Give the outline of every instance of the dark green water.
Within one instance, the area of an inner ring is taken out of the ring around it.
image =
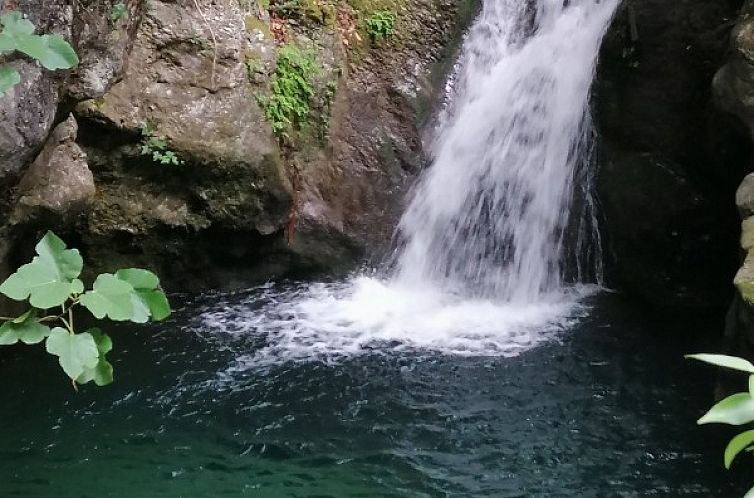
[[[560,336],[560,341],[542,344],[515,357],[463,357],[421,352],[372,352],[327,363],[282,361],[259,368],[236,361],[266,344],[263,332],[231,336],[209,331],[197,317],[200,311],[224,312],[229,323],[234,319],[228,304],[254,301],[254,293],[227,298],[205,296],[190,302],[170,321],[153,328],[120,329],[115,334],[116,383],[108,388],[83,388],[77,395],[49,356],[16,352],[0,355],[0,377],[5,382],[0,398],[0,497],[17,497],[325,497],[624,497],[669,496],[740,497],[747,477],[725,472],[721,454],[728,431],[693,424],[711,401],[712,370],[683,362],[680,354],[701,347],[692,340],[693,331],[658,333],[664,328],[613,295],[595,298],[590,316]]]

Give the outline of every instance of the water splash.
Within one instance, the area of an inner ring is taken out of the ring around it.
[[[483,11],[468,35],[432,151],[434,161],[421,180],[399,225],[400,246],[394,273],[386,279],[361,277],[346,282],[264,290],[241,308],[202,316],[206,326],[242,337],[261,337],[264,343],[238,359],[238,369],[289,360],[325,360],[380,351],[431,351],[459,355],[512,356],[552,338],[583,314],[582,298],[592,290],[574,284],[599,278],[599,248],[591,193],[593,137],[588,102],[600,42],[619,0],[485,0]]]
[[[417,188],[399,228],[404,241],[394,281],[419,288],[431,286],[455,293],[519,303],[536,303],[562,291],[566,265],[566,228],[575,226],[571,254],[597,239],[590,189],[592,131],[588,103],[600,43],[617,4],[617,0],[541,0],[533,3],[516,0],[485,1],[483,13],[468,36],[451,106],[433,145],[434,162]],[[599,274],[599,251],[592,251],[591,270],[575,264],[577,277]],[[579,192],[577,217],[570,217],[575,192]]]

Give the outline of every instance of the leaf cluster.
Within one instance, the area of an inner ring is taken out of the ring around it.
[[[386,10],[378,10],[368,17],[365,22],[366,26],[366,30],[368,34],[373,41],[378,41],[392,36],[396,34],[395,27],[397,14],[391,10],[384,9]]]
[[[113,6],[110,17],[112,22],[116,22],[122,19],[126,19],[128,16],[128,7],[123,2],[119,2],[114,5]]]
[[[176,153],[169,148],[167,142],[164,137],[159,136],[149,125],[143,125],[141,132],[142,139],[140,151],[141,155],[150,156],[154,162],[164,165],[170,165],[179,166],[184,164],[184,161],[180,159]]]
[[[263,102],[265,115],[272,125],[273,132],[280,138],[287,138],[289,130],[293,127],[299,128],[307,122],[309,117],[311,99],[315,94],[313,79],[319,72],[313,51],[303,51],[294,46],[284,46],[280,51],[271,85],[272,95]]]
[[[738,426],[754,422],[754,364],[742,358],[731,356],[715,354],[692,354],[685,357],[721,367],[749,374],[748,391],[736,393],[727,397],[716,404],[703,416],[696,422],[699,424],[717,423]],[[726,469],[730,468],[735,458],[743,451],[754,452],[754,430],[747,430],[732,438],[725,449],[723,461]],[[743,497],[746,498],[754,498],[754,487]]]
[[[167,318],[171,312],[168,301],[155,274],[144,269],[123,269],[111,274],[105,273],[98,276],[89,290],[80,278],[83,267],[83,259],[77,249],[68,249],[63,241],[50,231],[36,245],[36,256],[28,263],[20,267],[0,285],[0,293],[15,301],[28,301],[30,308],[18,317],[0,319],[4,322],[0,327],[0,346],[19,343],[36,344],[44,341],[47,352],[56,356],[63,371],[72,379],[74,386],[92,381],[101,386],[113,381],[113,368],[105,356],[112,348],[111,338],[96,327],[82,332],[76,330],[73,310],[79,307],[87,309],[95,318],[140,323]]]
[[[0,16],[0,24],[3,28],[0,32],[0,55],[14,51],[18,51],[36,60],[47,70],[69,69],[77,65],[79,61],[75,52],[68,42],[58,35],[35,35],[35,25],[24,17],[20,12],[12,11]],[[7,64],[0,66],[0,97],[20,82],[20,75],[14,67]]]

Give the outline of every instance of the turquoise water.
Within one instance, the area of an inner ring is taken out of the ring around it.
[[[398,351],[378,344],[361,353],[336,359],[272,361],[259,366],[242,360],[272,340],[262,329],[227,335],[207,326],[202,314],[222,315],[231,328],[238,307],[252,309],[277,296],[269,291],[190,298],[171,320],[154,327],[121,327],[114,332],[116,383],[106,388],[85,387],[75,394],[52,359],[40,350],[17,349],[0,357],[0,376],[5,383],[0,398],[0,497],[241,497],[630,497],[665,496],[740,497],[747,477],[724,471],[721,457],[728,431],[713,427],[696,428],[694,421],[711,401],[713,371],[682,361],[682,352],[715,346],[698,344],[691,329],[682,325],[675,332],[612,294],[592,298],[590,314],[554,339],[513,357],[456,356],[417,350]]]

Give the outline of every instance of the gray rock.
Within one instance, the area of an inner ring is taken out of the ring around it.
[[[750,136],[754,139],[754,18],[749,17],[754,13],[754,5],[749,1],[743,10],[741,19],[732,32],[731,39],[732,52],[727,62],[716,74],[713,81],[713,90],[715,98],[715,104],[721,109],[739,118],[749,132]]]
[[[754,214],[754,173],[753,173],[746,176],[738,187],[735,197],[736,206],[738,207],[739,213],[742,219],[748,218]]]
[[[18,186],[18,200],[16,208],[11,217],[11,222],[15,224],[25,220],[36,208],[43,208],[64,217],[81,211],[90,205],[96,192],[93,176],[87,165],[85,152],[75,143],[78,127],[72,115],[67,120],[58,125],[49,137],[42,150],[25,173]]]
[[[600,156],[602,164],[597,187],[605,208],[607,237],[611,242],[607,271],[611,286],[640,297],[657,306],[712,306],[726,303],[737,258],[738,222],[731,199],[748,161],[744,139],[725,115],[712,108],[710,87],[713,76],[726,59],[730,21],[738,13],[733,1],[684,0],[670,5],[662,0],[625,0],[603,42],[595,89],[595,118],[600,137]]]
[[[16,61],[12,63],[21,74],[21,82],[9,92],[0,98],[0,179],[16,173],[29,161],[42,145],[51,129],[57,108],[60,91],[60,84],[52,74],[43,70],[35,63],[24,61]]]

